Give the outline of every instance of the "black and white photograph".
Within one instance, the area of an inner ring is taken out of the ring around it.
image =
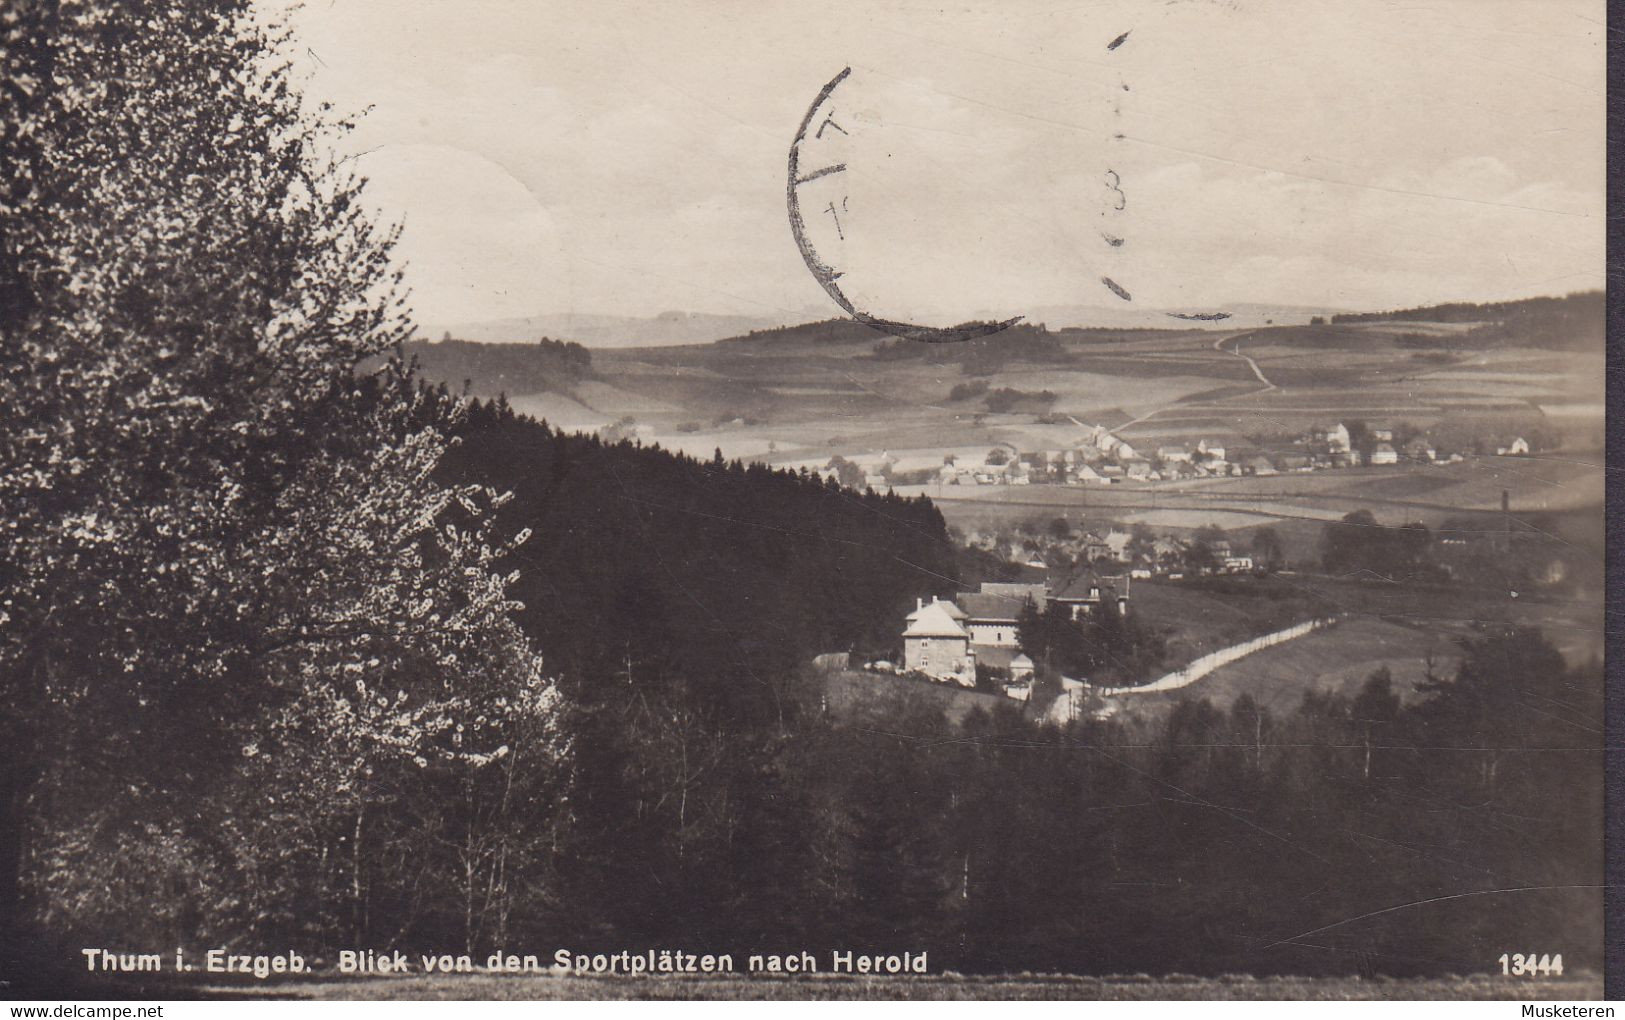
[[[10,1015],[166,1017],[148,1002],[206,1000],[1511,1000],[1529,1016],[1604,1016],[1605,977],[1608,16],[1601,0],[667,0],[0,0],[0,998],[149,1011]]]

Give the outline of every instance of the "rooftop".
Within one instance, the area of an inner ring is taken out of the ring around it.
[[[968,638],[968,633],[948,610],[957,608],[953,604],[938,601],[930,604],[908,615],[909,625],[903,633],[903,637],[935,637]]]

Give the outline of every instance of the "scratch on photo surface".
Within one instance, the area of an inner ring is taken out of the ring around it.
[[[1366,919],[1417,907],[1487,895],[1504,895],[1533,892],[1576,891],[1600,891],[1605,887],[1601,885],[1552,885],[1548,886],[1531,886],[1509,887],[1453,894],[1412,901],[1369,912],[1313,929],[1291,937],[1273,942],[1263,948],[1267,950],[1290,944],[1297,944],[1297,940],[1315,935]]]

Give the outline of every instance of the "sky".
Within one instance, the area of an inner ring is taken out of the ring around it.
[[[1599,0],[1394,0],[937,0],[685,0],[312,0],[291,16],[300,41],[293,54],[308,99],[367,114],[342,144],[369,180],[368,197],[383,219],[403,223],[402,256],[419,320],[437,324],[559,312],[643,316],[676,310],[805,320],[839,313],[802,261],[786,219],[787,156],[799,124],[825,83],[850,66],[812,125],[835,124],[801,145],[801,170],[844,167],[796,188],[813,248],[863,311],[934,325],[1055,305],[1120,306],[1107,277],[1138,307],[1198,309],[1242,302],[1364,309],[1562,293],[1604,285],[1605,5]]]

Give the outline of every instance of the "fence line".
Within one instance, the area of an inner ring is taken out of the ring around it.
[[[1102,689],[1101,695],[1114,696],[1124,694],[1161,692],[1182,688],[1198,680],[1224,665],[1260,650],[1277,645],[1331,625],[1335,622],[1335,618],[1317,618],[1201,656],[1180,669],[1167,674],[1147,685],[1132,687]]]

